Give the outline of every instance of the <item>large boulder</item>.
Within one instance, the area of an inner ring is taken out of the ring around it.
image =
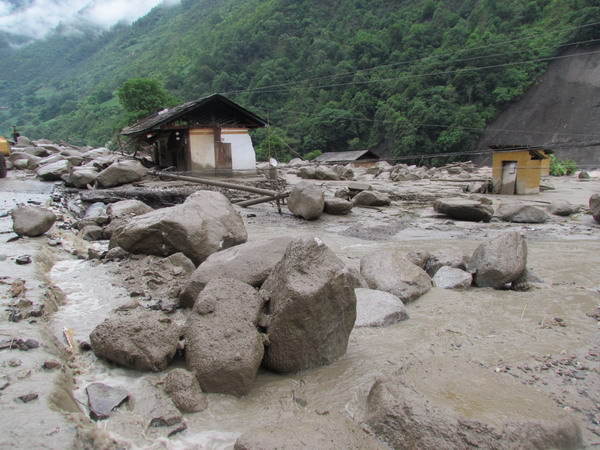
[[[331,215],[346,215],[352,210],[353,204],[352,202],[338,197],[326,197],[324,207],[324,212]]]
[[[389,448],[372,436],[368,434],[357,424],[351,421],[345,416],[338,414],[319,415],[315,413],[311,413],[292,417],[287,417],[261,427],[246,431],[235,441],[234,450],[276,450],[280,449],[293,450],[313,449],[326,450],[357,449],[383,450]]]
[[[303,181],[294,186],[288,199],[288,208],[292,214],[299,216],[307,220],[314,220],[319,218],[322,214],[324,210],[324,194],[321,188],[317,185],[311,182]]]
[[[203,391],[241,396],[245,395],[250,391],[264,354],[263,336],[258,332],[257,327],[264,302],[255,289],[249,285],[234,279],[221,278],[210,281],[198,298],[187,321],[185,330],[186,348],[186,360],[188,368],[195,373]]]
[[[503,288],[506,284],[514,281],[520,277],[526,267],[527,257],[527,246],[524,238],[518,233],[514,231],[509,231],[487,242],[480,244],[474,252],[467,266],[467,270],[474,275],[475,284],[480,287]]]
[[[396,296],[405,303],[414,300],[431,289],[432,283],[430,278],[425,271],[411,262],[398,251],[384,251],[367,255],[362,258],[360,264],[360,272],[370,288],[387,292]]]
[[[70,174],[69,179],[70,183],[75,187],[79,189],[85,189],[89,186],[93,186],[95,183],[98,175],[97,171],[91,168],[86,168],[74,171]]]
[[[98,226],[107,224],[110,220],[107,211],[107,207],[104,203],[100,202],[95,202],[86,210],[84,216],[74,224],[79,230],[86,226],[91,225],[96,225]]]
[[[445,249],[437,250],[431,253],[425,265],[425,269],[430,276],[434,276],[437,271],[442,267],[447,266],[459,269],[465,269],[469,259],[469,257],[464,254],[462,250],[449,248]]]
[[[298,169],[297,176],[303,179],[315,179],[316,177],[316,168],[312,166],[303,166]]]
[[[579,208],[578,205],[575,205],[566,200],[558,199],[552,201],[548,207],[551,214],[561,216],[569,216],[578,212]]]
[[[404,320],[408,319],[408,314],[407,309],[403,302],[396,296],[383,291],[361,288],[356,288],[355,291],[357,302],[357,315],[355,327],[385,327]]]
[[[268,316],[265,324],[269,342],[265,353],[264,366],[278,373],[291,373],[311,369],[334,362],[346,352],[349,336],[356,318],[356,298],[354,290],[360,283],[352,273],[319,238],[293,240],[287,249],[283,258],[274,268],[262,287],[261,293],[267,301]]]
[[[243,282],[255,287],[260,287],[268,277],[273,268],[282,258],[288,245],[291,241],[292,237],[281,237],[275,239],[241,244],[211,255],[197,268],[182,291],[179,297],[181,306],[192,307],[200,293],[211,280],[218,277],[232,278]]]
[[[69,174],[71,170],[71,165],[69,161],[65,159],[60,159],[60,160],[41,166],[37,170],[37,176],[41,179],[45,181],[57,181],[61,180],[63,175]]]
[[[321,180],[338,180],[340,179],[339,175],[333,168],[326,166],[318,166],[315,170],[315,178]]]
[[[385,193],[379,191],[371,190],[363,190],[353,197],[352,201],[354,205],[367,206],[387,206],[391,204],[391,200],[389,196]]]
[[[181,328],[163,313],[137,308],[130,311],[116,313],[107,318],[94,329],[90,335],[91,346],[96,355],[131,369],[155,372],[165,370],[177,351]]]
[[[453,449],[478,448],[488,449],[509,448],[543,448],[566,449],[582,448],[581,430],[573,418],[544,395],[529,386],[465,360],[447,357],[436,356],[404,367],[389,377],[381,377],[373,385],[367,399],[366,423],[374,434],[393,448]]]
[[[192,373],[184,369],[179,368],[170,371],[162,381],[163,389],[179,410],[184,413],[189,413],[202,411],[206,409],[208,405],[206,397],[202,391],[196,376]]]
[[[242,218],[223,194],[211,191],[197,191],[188,197],[183,204],[156,210],[131,218],[122,228],[114,239],[119,246],[131,253],[167,256],[181,251],[197,265],[203,262],[207,257],[216,252],[247,241],[247,233]]]
[[[461,198],[442,198],[434,201],[433,205],[433,209],[437,212],[444,214],[456,220],[472,221],[477,222],[490,222],[491,219],[494,213],[493,207],[490,205],[477,200]]]
[[[595,193],[590,196],[589,203],[590,211],[593,217],[596,222],[600,223],[600,194]]]
[[[153,211],[153,208],[139,200],[133,199],[124,200],[113,203],[107,206],[107,214],[111,220],[128,218],[144,214]]]
[[[502,221],[518,223],[545,223],[549,218],[545,211],[539,208],[530,205],[526,205],[520,202],[504,202],[499,205],[495,213]]]
[[[115,162],[105,169],[100,172],[97,177],[97,182],[101,187],[108,188],[140,180],[147,174],[148,170],[138,160],[125,160],[121,161]]]
[[[443,266],[438,269],[432,279],[433,285],[436,287],[447,289],[464,289],[471,286],[473,277],[472,274],[461,269],[448,266]]]
[[[12,210],[11,214],[13,222],[13,231],[20,236],[25,236],[34,237],[42,235],[50,229],[56,221],[56,217],[53,212],[41,207],[35,206],[21,205]]]

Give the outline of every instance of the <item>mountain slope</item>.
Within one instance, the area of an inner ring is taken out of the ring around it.
[[[113,93],[125,80],[135,77],[155,77],[183,101],[218,92],[269,119],[275,128],[257,133],[263,153],[271,152],[276,157],[312,151],[350,150],[376,146],[397,157],[418,154],[460,154],[473,149],[485,126],[544,72],[548,59],[569,48],[563,45],[598,38],[600,14],[594,0],[508,0],[501,2],[489,0],[344,1],[238,0],[185,0],[171,8],[157,8],[131,26],[117,28],[98,36],[57,36],[21,49],[2,48],[0,55],[10,68],[0,83],[0,106],[10,106],[10,111],[0,111],[0,131],[5,131],[16,122],[25,134],[104,145],[123,124],[123,114]]]

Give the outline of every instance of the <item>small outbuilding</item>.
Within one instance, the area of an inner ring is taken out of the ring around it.
[[[121,131],[122,135],[129,137],[139,144],[152,147],[154,163],[162,168],[173,167],[178,171],[230,170],[236,171],[256,170],[256,155],[249,133],[250,129],[267,126],[268,122],[219,94],[214,94],[176,107],[160,111]]]
[[[314,159],[315,162],[337,164],[346,164],[350,163],[356,166],[371,167],[381,160],[379,156],[369,150],[361,150],[359,151],[331,152],[324,153]]]
[[[499,194],[513,195],[516,194],[532,194],[539,193],[540,189],[541,177],[549,175],[550,161],[550,155],[554,153],[552,150],[535,146],[523,145],[496,145],[489,147],[493,150],[492,163],[492,172],[493,192]]]

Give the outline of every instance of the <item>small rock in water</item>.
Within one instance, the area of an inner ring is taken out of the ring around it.
[[[23,265],[30,264],[31,262],[31,256],[29,255],[24,255],[20,256],[15,259],[15,263],[19,265]]]
[[[129,395],[124,389],[112,387],[101,383],[92,383],[85,388],[88,396],[88,404],[90,408],[90,415],[93,420],[101,420],[107,418],[111,415],[112,411],[127,399]]]
[[[39,398],[39,394],[35,393],[32,393],[21,396],[17,397],[15,400],[19,402],[26,403],[30,402]]]
[[[61,363],[55,360],[47,360],[43,363],[42,367],[47,370],[58,369],[62,367]]]
[[[9,386],[10,383],[9,380],[8,376],[4,375],[0,375],[0,391],[4,390],[5,388]]]

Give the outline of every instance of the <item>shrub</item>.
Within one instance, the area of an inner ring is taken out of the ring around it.
[[[579,170],[579,168],[576,162],[570,159],[566,159],[562,161],[558,161],[555,155],[550,155],[551,162],[550,169],[550,175],[555,176],[568,176],[572,175]]]

